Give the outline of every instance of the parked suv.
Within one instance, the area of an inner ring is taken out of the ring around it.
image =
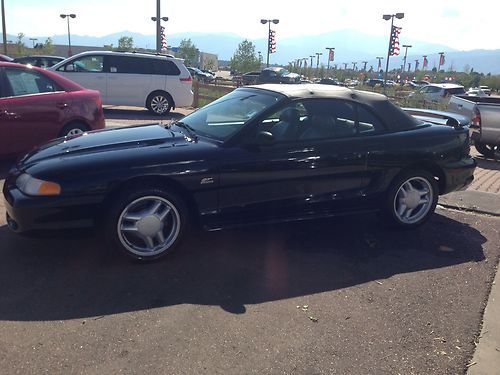
[[[258,83],[300,83],[300,75],[295,73],[291,73],[287,70],[283,68],[277,67],[270,67],[262,70],[258,78]]]
[[[159,115],[167,114],[173,108],[190,106],[193,100],[192,83],[192,77],[182,61],[169,55],[148,54],[131,52],[87,51],[73,56],[55,65],[50,69],[78,83],[87,88],[98,90],[101,94],[103,104],[110,105],[120,105],[146,107],[152,112]]]
[[[410,97],[417,97],[421,96],[423,99],[434,102],[447,102],[452,95],[464,95],[465,91],[464,87],[460,85],[454,84],[444,83],[446,84],[429,84],[410,94]]]

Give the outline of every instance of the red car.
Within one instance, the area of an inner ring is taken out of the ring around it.
[[[45,143],[52,139],[68,135],[73,135],[92,130],[101,129],[105,127],[101,98],[99,92],[87,89],[53,72],[38,68],[12,63],[0,62],[0,158],[12,156],[17,156],[30,150],[35,146]]]

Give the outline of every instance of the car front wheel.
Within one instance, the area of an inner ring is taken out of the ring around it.
[[[187,210],[182,200],[172,193],[162,189],[152,188],[122,194],[112,208],[107,227],[107,232],[113,244],[129,256],[137,260],[147,261],[161,257],[169,253],[178,245],[187,227]]]
[[[414,228],[424,223],[433,213],[437,204],[438,194],[438,187],[435,178],[430,174],[424,171],[411,171],[401,175],[395,179],[388,192],[385,210],[387,215],[396,226],[403,228]]]

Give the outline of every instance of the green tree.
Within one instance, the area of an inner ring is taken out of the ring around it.
[[[231,69],[241,73],[248,72],[254,70],[259,70],[260,66],[260,62],[255,50],[255,45],[249,40],[246,39],[240,43],[238,47],[230,61]]]
[[[117,49],[123,51],[130,51],[134,49],[133,37],[121,36],[118,41],[118,45]]]
[[[190,39],[183,39],[180,43],[176,56],[185,60],[185,66],[193,66],[198,67],[198,55],[199,51]]]
[[[17,52],[20,54],[24,54],[26,47],[23,40],[25,38],[25,34],[21,32],[22,33],[18,33],[16,41]]]

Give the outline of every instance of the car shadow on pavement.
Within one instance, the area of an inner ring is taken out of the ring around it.
[[[373,281],[383,280],[394,275],[434,269],[484,260],[482,246],[487,240],[476,228],[436,213],[429,223],[413,231],[400,231],[390,230],[383,226],[377,216],[353,217],[317,222],[273,225],[208,233],[196,232],[174,253],[155,263],[137,264],[119,256],[107,248],[97,236],[39,239],[24,238],[11,233],[6,226],[0,227],[0,283],[2,290],[0,309],[0,320],[23,321],[60,320],[107,315],[184,304],[211,305],[219,306],[229,313],[241,314],[246,312],[245,305],[279,300],[336,290]]]
[[[128,109],[121,107],[107,107],[103,109],[106,120],[139,120],[168,121],[182,119],[185,115],[179,112],[172,111],[166,115],[162,116],[156,115],[148,111],[149,110],[139,108],[135,109]]]
[[[480,156],[475,156],[475,158],[478,164],[478,167],[485,169],[500,171],[500,161],[498,160],[490,159]]]

